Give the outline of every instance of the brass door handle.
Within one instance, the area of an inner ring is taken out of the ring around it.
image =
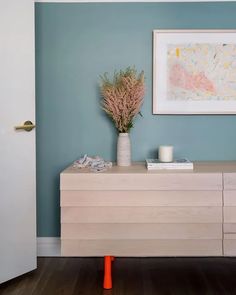
[[[23,125],[15,126],[15,130],[24,130],[29,132],[30,131],[36,127],[31,121],[25,121]]]

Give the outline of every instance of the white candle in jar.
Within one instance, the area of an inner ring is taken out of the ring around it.
[[[169,146],[165,145],[166,146],[162,145],[164,146],[159,146],[159,160],[162,162],[172,162],[173,160],[173,146],[167,145]]]

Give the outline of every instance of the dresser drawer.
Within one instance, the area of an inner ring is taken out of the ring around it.
[[[173,240],[125,240],[66,240],[62,239],[62,256],[104,256],[108,255],[115,256],[124,256],[133,257],[138,256],[142,257],[149,256],[222,256],[222,240],[175,240],[173,243]]]
[[[224,233],[236,233],[236,223],[224,223],[223,225]]]
[[[113,240],[122,239],[191,239],[222,239],[222,223],[217,224],[211,223],[213,224],[152,224],[148,223],[144,224],[136,223],[115,223],[111,224],[107,223],[90,223],[86,224],[78,223],[61,223],[61,237],[64,239],[86,239],[84,240],[93,239],[115,239]]]
[[[224,255],[229,256],[236,256],[236,233],[227,233],[225,234],[224,235],[224,242],[223,240],[224,246]]]
[[[70,173],[72,174],[64,173],[61,174],[60,185],[61,190],[104,190],[102,191],[111,190],[137,190],[141,191],[156,190],[198,190],[202,191],[207,190],[222,190],[222,174],[220,173],[170,173],[154,173],[148,171],[145,173],[136,173],[130,174],[122,173],[118,174],[114,173]]]
[[[236,223],[236,206],[226,206],[223,208],[224,212],[224,223]]]
[[[61,207],[61,222],[64,223],[222,223],[222,207],[108,207]]]
[[[223,192],[224,200],[224,206],[236,206],[236,190],[226,190]]]
[[[224,182],[224,189],[227,190],[236,190],[236,173],[225,173],[223,174]]]
[[[98,191],[75,191],[69,190],[67,191],[61,191],[61,207],[68,206],[138,206],[205,206],[222,206],[222,191],[153,191]]]

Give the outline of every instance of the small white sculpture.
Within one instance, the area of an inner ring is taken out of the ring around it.
[[[90,157],[85,154],[84,156],[77,160],[73,163],[73,168],[85,168],[89,167],[92,172],[102,172],[107,170],[107,169],[112,167],[112,162],[108,162],[106,161],[102,158],[98,156],[94,157]]]

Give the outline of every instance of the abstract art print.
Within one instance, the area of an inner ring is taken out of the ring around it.
[[[154,44],[153,83],[153,114],[236,114],[236,30],[230,30],[154,30]]]

